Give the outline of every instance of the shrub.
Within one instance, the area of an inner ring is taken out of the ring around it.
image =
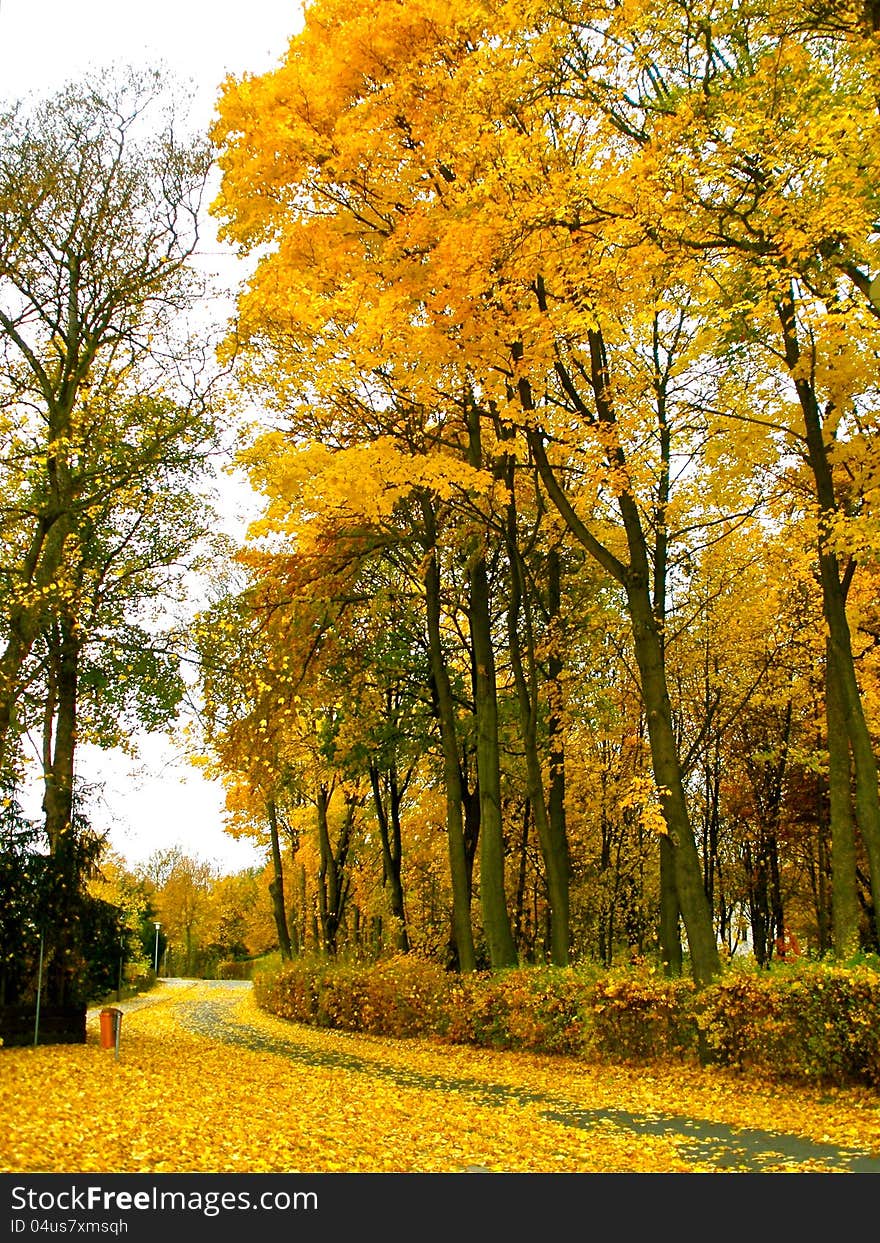
[[[405,955],[400,955],[356,970],[362,980],[362,1013],[366,1030],[383,1035],[400,1037],[433,1035],[443,1028],[450,1001],[451,977],[437,964]]]
[[[672,980],[641,968],[634,971],[612,971],[595,981],[591,1000],[590,1047],[597,1054],[632,1061],[652,1060],[672,1056],[688,1056],[698,1048],[699,1032],[694,1011],[695,989],[691,981],[680,979]]]
[[[252,962],[248,960],[225,960],[218,964],[216,978],[223,980],[246,980],[251,978]]]
[[[743,1070],[754,1070],[780,1080],[844,1084],[860,1082],[880,1086],[880,974],[866,966],[847,967],[810,963],[777,966],[771,972],[735,971],[703,991],[699,1001],[699,1019],[709,1054],[722,1063]]]
[[[508,1049],[523,1049],[538,1052],[578,1054],[582,1049],[586,1019],[585,1008],[588,996],[586,977],[573,969],[541,968],[513,968],[497,974],[485,973],[460,979],[454,987],[454,1002],[441,1033],[449,1040]]]
[[[254,974],[254,990],[257,1003],[263,1008],[284,1018],[318,1026],[317,981],[319,965],[306,958],[301,958],[292,963],[284,964],[276,972],[266,971]]]
[[[282,1017],[308,1024],[394,1037],[426,1037],[493,1048],[635,1062],[672,1058],[702,1060],[787,1081],[880,1085],[880,973],[867,966],[846,968],[817,964],[783,965],[769,971],[730,965],[721,980],[699,991],[686,979],[670,980],[643,966],[608,971],[586,965],[571,968],[529,967],[459,976],[413,956],[399,956],[368,965],[334,963],[307,957],[255,975],[256,1000],[261,1007]]]

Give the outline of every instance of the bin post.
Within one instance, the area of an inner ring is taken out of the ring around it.
[[[121,1022],[123,1013],[119,1008],[108,1007],[101,1010],[100,1015],[100,1039],[101,1047],[105,1049],[115,1048],[115,1056],[118,1061],[121,1032]]]

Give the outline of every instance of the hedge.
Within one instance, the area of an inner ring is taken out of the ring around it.
[[[254,984],[258,1005],[279,1017],[315,1026],[394,1037],[420,1037],[501,1049],[566,1055],[587,1060],[613,1060],[638,1063],[667,1059],[709,1062],[780,1081],[880,1087],[880,973],[868,966],[846,967],[801,962],[767,971],[741,966],[728,967],[719,981],[699,991],[686,979],[671,980],[645,966],[625,969],[528,967],[460,976],[412,956],[400,956],[364,966],[303,957],[270,972],[256,973]]]

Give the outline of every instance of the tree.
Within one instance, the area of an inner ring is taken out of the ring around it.
[[[767,673],[756,632],[765,619],[746,586],[739,529],[757,541],[811,531],[829,643],[826,702],[839,951],[852,944],[859,864],[849,847],[850,790],[876,895],[878,790],[865,671],[852,642],[857,611],[847,593],[876,557],[876,388],[877,128],[878,39],[856,3],[837,12],[784,0],[727,8],[713,2],[488,3],[473,11],[433,0],[373,1],[355,14],[340,0],[316,0],[283,62],[271,73],[226,84],[215,131],[224,181],[216,207],[228,239],[259,258],[230,335],[243,387],[260,396],[285,430],[257,437],[245,460],[269,496],[263,533],[278,544],[379,556],[390,538],[422,545],[427,630],[443,752],[456,936],[467,952],[467,860],[460,738],[464,719],[447,673],[457,612],[468,614],[479,778],[481,903],[494,966],[512,960],[504,854],[515,832],[503,819],[505,746],[524,760],[505,803],[523,823],[516,910],[521,910],[530,816],[534,816],[560,929],[565,905],[563,854],[547,830],[552,793],[557,838],[562,794],[541,787],[558,765],[538,724],[560,669],[541,668],[528,617],[541,598],[537,551],[582,549],[629,628],[616,653],[640,699],[622,714],[645,725],[654,786],[627,793],[601,833],[606,874],[612,835],[650,824],[659,831],[660,955],[671,973],[681,967],[680,918],[698,985],[721,969],[712,914],[720,865],[754,848],[781,867],[774,923],[781,921],[784,852],[796,873],[797,827],[813,778],[789,748],[810,718],[795,697],[759,704],[739,734],[731,723]],[[707,585],[713,555],[735,561],[748,646],[727,695],[718,687],[738,630],[732,603],[720,638]],[[732,756],[752,789],[742,834],[719,775]],[[590,643],[572,640],[565,655],[588,682]],[[826,873],[821,833],[815,836],[817,912]],[[683,627],[705,626],[702,665]],[[636,766],[639,749],[616,744],[612,755]],[[503,713],[514,699],[519,736]],[[799,612],[787,601],[783,630]]]
[[[3,503],[0,512],[4,591],[0,621],[0,763],[13,769],[23,731],[36,728],[42,735],[45,827],[52,856],[68,877],[67,891],[76,892],[82,848],[74,826],[74,764],[77,741],[90,731],[94,741],[119,741],[126,713],[152,724],[170,720],[183,689],[156,607],[163,594],[168,602],[205,527],[200,503],[187,494],[201,469],[213,431],[205,406],[210,384],[202,350],[186,338],[186,317],[198,288],[188,264],[197,242],[197,213],[210,159],[207,143],[182,136],[179,101],[165,89],[158,73],[89,76],[41,103],[12,105],[0,116],[0,321]]]
[[[597,90],[582,73],[583,92],[633,137],[640,151],[630,170],[639,201],[630,203],[645,235],[682,263],[699,261],[695,279],[707,276],[718,332],[732,365],[745,357],[755,360],[768,405],[744,416],[753,436],[759,426],[774,428],[781,450],[802,459],[811,482],[822,605],[829,636],[827,673],[833,728],[845,727],[848,755],[833,762],[832,833],[845,857],[851,768],[856,818],[868,856],[876,929],[880,930],[880,800],[876,759],[856,669],[846,598],[848,581],[866,551],[857,530],[874,512],[868,476],[873,469],[877,414],[876,356],[880,311],[871,298],[871,272],[877,267],[877,140],[880,124],[875,89],[880,61],[875,9],[869,5],[844,5],[834,11],[782,2],[768,5],[756,20],[747,8],[642,5],[628,8],[621,54],[641,88],[633,95]],[[852,940],[852,916],[840,918],[841,953]],[[838,890],[838,909],[854,908]],[[853,877],[842,856],[840,872]]]
[[[461,406],[466,460],[472,470],[489,470],[504,450],[482,448],[502,413],[506,434],[523,433],[548,493],[577,537],[624,589],[648,711],[655,770],[669,828],[661,848],[674,909],[667,903],[667,957],[673,967],[679,907],[687,925],[694,974],[704,982],[719,966],[681,779],[662,660],[662,573],[652,600],[648,533],[631,480],[641,465],[630,466],[609,357],[634,296],[644,300],[645,280],[622,292],[602,263],[586,270],[583,240],[556,246],[578,205],[559,200],[560,193],[581,196],[582,128],[563,120],[548,140],[543,99],[517,96],[521,63],[530,57],[531,15],[493,44],[476,26],[471,45],[450,10],[433,22],[416,6],[406,14],[378,5],[388,54],[377,58],[358,17],[347,19],[332,3],[313,9],[283,68],[244,95],[228,90],[222,117],[230,141],[224,154],[226,230],[245,245],[276,239],[240,305],[239,336],[290,344],[290,361],[273,356],[280,380],[294,358],[302,375],[302,339],[319,342],[308,365],[316,393],[337,393],[348,384],[350,363],[391,375],[408,404]],[[477,547],[470,563],[471,627],[475,650],[481,810],[481,883],[493,964],[512,961],[513,946],[504,906],[492,650],[487,631],[485,570]],[[614,547],[606,546],[576,513],[545,451],[546,434],[554,434],[560,408],[568,430],[578,418],[594,443],[588,451],[617,515]],[[276,91],[312,101],[316,62],[332,87],[322,110],[304,107],[285,131],[283,171],[273,157]],[[314,291],[286,334],[273,334],[281,288],[293,269]],[[548,198],[547,266],[534,248],[533,191]],[[514,82],[508,121],[499,122],[485,81]],[[330,28],[339,41],[340,67],[311,59]],[[346,275],[326,281],[327,249],[343,245]],[[409,361],[401,367],[389,361],[383,347],[389,316],[394,321],[397,350]],[[253,201],[256,172],[277,187],[277,201]],[[268,307],[262,300],[262,280],[271,279],[276,293]],[[655,300],[662,272],[646,283]],[[588,152],[601,150],[601,140],[591,136]],[[300,209],[288,210],[292,186]],[[559,176],[544,176],[549,163]]]
[[[122,904],[97,885],[106,842],[79,813],[69,848],[63,856],[48,851],[44,831],[23,816],[13,795],[8,795],[0,811],[0,877],[4,899],[0,911],[0,1005],[34,1004],[38,989],[46,1005],[83,1011],[87,1004],[117,985],[121,956],[134,952],[133,930]]]
[[[197,242],[197,215],[209,161],[207,144],[179,137],[178,105],[168,98],[157,73],[97,76],[66,87],[56,97],[32,106],[14,105],[0,117],[0,341],[4,362],[0,399],[4,428],[2,533],[4,550],[3,650],[0,654],[0,754],[20,729],[15,713],[28,678],[27,662],[36,641],[54,619],[67,664],[77,621],[68,615],[74,575],[68,556],[78,559],[91,522],[115,503],[118,512],[137,503],[126,491],[162,462],[165,448],[179,453],[185,438],[200,439],[194,381],[186,416],[169,407],[169,386],[179,395],[188,380],[170,330],[190,306],[194,290],[187,265]],[[150,131],[147,119],[158,112],[165,129]],[[127,407],[129,412],[114,439],[114,422]],[[196,353],[189,371],[197,375],[200,364]],[[152,412],[143,403],[149,391],[155,404]],[[101,451],[90,455],[97,436]]]
[[[176,955],[176,960],[184,975],[197,975],[205,969],[205,951],[216,939],[217,927],[216,912],[212,903],[212,892],[217,879],[216,869],[209,862],[192,857],[178,846],[167,850],[155,852],[143,867],[143,875],[153,883],[154,889],[151,899],[163,928],[163,937]]]

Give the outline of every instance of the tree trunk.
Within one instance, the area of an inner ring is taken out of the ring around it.
[[[54,908],[49,940],[51,946],[45,980],[46,1000],[55,1006],[72,1004],[74,980],[79,966],[77,947],[78,935],[71,904],[82,885],[73,820],[74,806],[74,776],[80,647],[72,620],[63,617],[47,631],[48,657],[47,698],[44,716],[43,756],[43,798],[44,826],[60,887]]]
[[[654,505],[655,517],[655,536],[653,554],[653,595],[652,606],[661,656],[665,667],[666,650],[665,645],[669,543],[667,517],[671,486],[671,434],[667,416],[666,384],[658,353],[657,319],[655,315],[654,324],[654,370],[660,452],[660,473]],[[675,853],[670,838],[661,839],[659,854],[660,888],[660,909],[658,935],[662,965],[666,975],[674,979],[681,975],[683,963],[680,929],[680,910]],[[711,916],[711,899],[706,891]]]
[[[283,869],[280,846],[277,815],[277,807],[273,798],[267,802],[267,816],[270,833],[271,856],[273,869],[273,878],[269,886],[275,923],[278,936],[281,961],[289,961],[292,957],[291,941],[285,905]]]
[[[436,527],[434,514],[427,499],[422,500],[422,510],[426,533],[428,558],[425,576],[426,614],[432,676],[444,763],[447,839],[453,900],[453,932],[458,968],[462,973],[476,970],[476,957],[471,919],[469,870],[466,857],[464,836],[462,778],[459,756],[454,702],[442,644],[439,564],[436,543]]]
[[[530,957],[524,933],[524,922],[527,868],[527,855],[531,809],[530,801],[525,799],[523,806],[522,832],[520,842],[519,861],[514,911],[514,937],[518,952],[526,947],[528,957]]]
[[[876,934],[880,942],[880,799],[877,764],[859,690],[846,607],[846,597],[837,557],[828,540],[838,505],[818,401],[813,385],[796,370],[801,359],[793,293],[778,306],[787,363],[793,375],[805,426],[808,462],[813,475],[819,512],[819,543],[818,554],[824,616],[828,630],[828,644],[833,655],[828,675],[836,681],[840,712],[847,733],[855,781],[855,818],[867,850]]]
[[[510,577],[510,588],[507,612],[509,651],[519,711],[520,734],[525,754],[528,798],[531,805],[545,869],[550,918],[550,958],[555,965],[568,966],[570,946],[569,906],[569,871],[567,842],[564,836],[560,840],[554,831],[562,827],[558,820],[553,824],[549,815],[538,743],[538,687],[533,628],[530,623],[530,613],[525,595],[526,587],[518,539],[514,473],[511,465],[506,473],[510,498],[507,519],[507,547]],[[523,661],[519,628],[522,612],[524,621],[527,674]]]
[[[320,857],[318,894],[324,950],[330,958],[336,956],[338,932],[342,923],[348,890],[348,881],[346,865],[356,811],[356,800],[348,799],[335,851],[332,846],[329,831],[328,813],[332,789],[322,784],[317,793],[317,814]]]
[[[54,721],[48,721],[49,736],[44,742],[44,783],[43,809],[45,814],[45,827],[51,854],[61,854],[72,851],[72,824],[74,768],[76,741],[77,698],[79,667],[79,646],[73,623],[64,618],[53,627],[50,638],[50,662],[52,666],[55,702]]]
[[[762,841],[753,854],[752,842],[745,842],[743,850],[743,859],[746,876],[750,921],[752,934],[753,952],[759,967],[768,966],[772,949],[773,939],[770,918],[768,880],[766,861]]]
[[[834,653],[829,637],[826,641],[826,719],[828,755],[828,780],[831,838],[832,908],[832,936],[834,957],[840,962],[850,958],[858,951],[860,916],[857,879],[857,859],[852,807],[852,774],[849,744],[840,696],[839,679],[833,669]]]
[[[658,935],[661,960],[665,976],[677,979],[682,973],[683,961],[680,928],[680,912],[676,874],[675,850],[670,839],[665,837],[660,840],[659,852],[660,900]]]
[[[703,886],[701,865],[689,818],[666,681],[664,658],[648,591],[646,573],[636,571],[629,574],[625,585],[651,750],[653,771],[667,828],[667,846],[671,855],[669,870],[673,874],[678,906],[686,929],[693,977],[698,986],[707,984],[720,973],[720,960],[709,906]],[[632,554],[640,561],[641,526],[633,500],[624,494],[619,498]]]
[[[550,757],[550,771],[548,801],[551,840],[559,844],[559,849],[564,851],[566,863],[566,876],[570,880],[570,866],[565,805],[565,759],[563,711],[564,695],[562,682],[563,664],[561,657],[562,637],[558,632],[562,624],[561,609],[561,571],[559,551],[554,548],[548,553],[548,611],[551,642],[548,665],[549,683],[548,689],[549,701],[548,725]]]
[[[305,864],[300,864],[298,872],[299,907],[299,943],[301,953],[307,950],[308,927],[307,876]],[[317,948],[317,938],[313,938],[313,943]]]
[[[480,790],[480,890],[483,927],[492,968],[496,970],[515,965],[517,958],[507,907],[504,871],[504,849],[501,798],[496,673],[491,628],[490,596],[485,552],[478,547],[471,554],[469,573],[469,619],[474,669],[474,689],[477,732],[477,766]],[[472,406],[469,411],[469,464],[479,469],[482,464],[479,411]]]
[[[387,808],[383,795],[377,766],[371,762],[369,772],[382,847],[383,865],[383,882],[389,886],[389,908],[395,922],[396,948],[405,954],[410,949],[406,924],[403,889],[401,879],[402,851],[401,846],[400,799],[396,772],[392,765],[386,777],[386,784],[388,803]]]

